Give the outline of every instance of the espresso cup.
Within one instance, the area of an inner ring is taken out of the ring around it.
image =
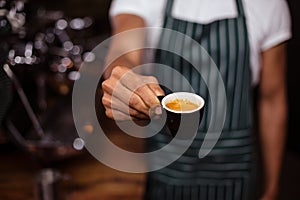
[[[204,99],[200,96],[194,93],[184,92],[175,92],[164,96],[161,100],[161,105],[163,109],[166,113],[166,127],[169,134],[174,137],[181,139],[192,139],[195,135],[197,131],[201,121],[203,114],[204,107],[205,103]]]

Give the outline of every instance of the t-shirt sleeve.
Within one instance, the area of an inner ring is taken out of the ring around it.
[[[162,7],[162,3],[161,5],[162,0],[113,0],[111,4],[109,14],[111,18],[117,15],[122,14],[131,14],[139,16],[144,19],[147,25],[150,26],[153,24],[153,16],[157,17],[158,14],[160,14]]]
[[[291,38],[291,25],[290,14],[288,6],[286,1],[284,0],[274,0],[269,6],[270,12],[267,13],[269,14],[265,14],[264,27],[264,36],[261,42],[261,50],[263,51],[275,46]]]

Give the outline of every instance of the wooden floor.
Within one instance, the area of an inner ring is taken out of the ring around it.
[[[84,154],[57,164],[55,168],[66,175],[67,180],[62,181],[58,188],[59,192],[64,194],[65,199],[80,200],[95,200],[106,199],[112,200],[116,199],[133,200],[140,200],[143,192],[144,178],[144,174],[129,174],[116,171],[103,165],[88,154],[84,153]],[[0,200],[30,200],[34,199],[34,176],[40,169],[28,159],[27,155],[17,152],[7,153],[0,153],[1,162],[0,167]]]
[[[125,173],[109,168],[101,163],[85,151],[81,151],[78,155],[54,163],[53,168],[65,175],[66,180],[60,182],[57,191],[62,194],[63,200],[142,200],[145,178],[145,174],[135,174]],[[42,168],[30,156],[15,148],[10,145],[10,149],[6,149],[0,148],[0,200],[34,200],[34,178],[40,170]],[[115,129],[110,129],[110,135],[108,136],[114,143],[123,148],[131,151],[138,152],[143,151],[143,144],[141,140],[133,140],[129,138]]]
[[[88,153],[84,151],[73,157],[55,163],[54,168],[66,176],[66,180],[62,181],[58,186],[59,193],[63,195],[63,200],[142,200],[143,191],[145,180],[145,174],[132,174],[120,172],[110,168],[102,164]],[[40,169],[39,165],[28,155],[19,150],[12,148],[4,150],[0,147],[0,200],[34,200],[34,177]],[[280,191],[280,200],[300,199],[300,157],[299,153],[288,152],[284,165],[283,176]],[[117,133],[113,130],[110,139],[119,146],[128,150],[138,152],[142,151],[144,144],[140,141],[133,141]]]

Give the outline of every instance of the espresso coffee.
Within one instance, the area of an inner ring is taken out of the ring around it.
[[[187,140],[194,138],[195,134],[196,133],[202,118],[204,105],[205,104],[204,99],[200,96],[194,93],[184,92],[175,92],[168,95],[162,98],[161,103],[162,107],[166,114],[166,129],[168,134],[177,139]]]
[[[172,110],[179,111],[189,111],[197,109],[200,106],[195,103],[191,102],[190,100],[184,99],[176,99],[172,100],[166,103],[166,107],[167,107]]]

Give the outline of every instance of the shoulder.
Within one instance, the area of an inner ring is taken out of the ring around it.
[[[261,17],[262,22],[267,20],[271,20],[276,15],[289,15],[289,11],[288,6],[286,0],[243,0],[243,3],[245,7],[246,13],[247,11],[251,18],[253,16],[257,16]]]
[[[144,19],[148,26],[154,26],[155,24],[155,19],[160,18],[162,17],[164,8],[165,8],[166,0],[117,0],[113,0],[111,4],[110,11],[110,17],[113,17],[119,14],[131,14],[136,15]]]
[[[259,41],[261,50],[265,50],[269,48],[287,40],[291,37],[291,29],[290,14],[288,6],[286,0],[243,0],[246,15],[250,31],[254,33]]]

